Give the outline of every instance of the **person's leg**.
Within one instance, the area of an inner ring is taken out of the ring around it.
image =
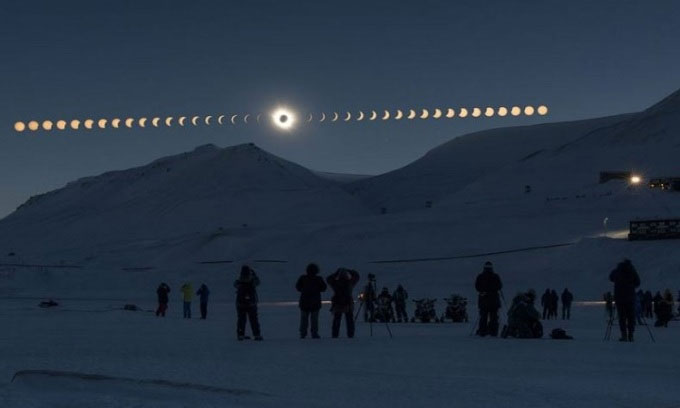
[[[635,303],[630,303],[626,305],[627,324],[628,336],[628,341],[633,341],[633,334],[635,330],[636,319],[638,318],[635,308]]]
[[[200,306],[201,318],[202,319],[206,319],[207,317],[207,302],[201,302]]]
[[[483,336],[487,335],[488,333],[488,326],[489,312],[490,311],[485,308],[481,308],[479,311],[480,315],[479,322],[478,335]]]
[[[160,302],[157,308],[156,313],[155,313],[157,317],[160,315],[162,305]]]
[[[237,307],[237,337],[242,338],[245,334],[246,316],[247,316],[245,308],[241,307]]]
[[[299,328],[300,336],[301,338],[305,338],[307,335],[309,318],[310,314],[308,311],[302,310],[300,312],[300,324]]]
[[[187,302],[187,314],[189,319],[191,319],[191,302]]]
[[[493,336],[498,336],[499,324],[498,308],[490,311],[489,315],[489,319],[488,330],[489,334]]]
[[[543,320],[547,320],[546,319],[548,315],[548,310],[547,306],[543,306],[543,311],[542,316]]]
[[[258,311],[257,306],[252,306],[248,308],[248,318],[250,321],[251,329],[254,336],[255,337],[261,337],[261,333],[258,315]]]
[[[347,334],[348,338],[353,338],[355,333],[355,327],[353,315],[353,311],[349,309],[349,311],[345,313],[345,315]]]
[[[316,310],[310,313],[311,323],[311,333],[313,338],[319,338],[318,327],[319,329],[319,312],[320,311]]]
[[[337,338],[339,334],[339,330],[342,316],[342,313],[337,311],[333,313],[332,330],[332,336],[333,338]]]
[[[621,336],[621,341],[627,341],[628,337],[627,325],[628,327],[626,308],[625,304],[621,302],[616,302],[616,306],[618,314],[619,325]]]

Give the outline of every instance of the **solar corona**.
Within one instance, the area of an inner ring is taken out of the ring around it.
[[[150,116],[128,117],[121,119],[117,117],[83,118],[32,119],[27,121],[16,121],[11,128],[17,133],[49,131],[55,128],[61,131],[69,129],[73,131],[92,130],[122,130],[135,128],[148,129],[178,126],[184,128],[187,121],[193,125],[185,129],[200,126],[214,127],[267,124],[280,131],[290,131],[299,126],[315,124],[355,124],[381,123],[399,121],[406,123],[416,119],[437,121],[441,119],[456,120],[470,116],[483,119],[528,116],[546,116],[549,110],[546,105],[514,105],[509,108],[505,106],[491,107],[458,107],[387,109],[374,109],[310,112],[302,114],[289,107],[278,107],[267,113],[216,113],[205,115]],[[408,121],[401,121],[402,117]]]

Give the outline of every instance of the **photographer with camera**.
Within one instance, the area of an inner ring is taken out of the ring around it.
[[[368,275],[368,282],[364,288],[363,292],[362,301],[364,305],[364,322],[375,322],[375,304],[377,299],[376,282],[376,276],[370,272]]]
[[[260,282],[254,270],[247,265],[243,265],[238,279],[234,282],[234,286],[237,290],[236,297],[237,321],[237,340],[249,339],[245,335],[245,329],[247,321],[250,320],[251,329],[255,340],[260,341],[263,339],[261,335],[257,307],[258,299],[256,289]]]
[[[339,268],[336,272],[327,277],[327,283],[333,289],[334,294],[331,300],[332,302],[331,312],[333,313],[332,332],[332,338],[338,338],[340,326],[343,315],[345,316],[347,334],[348,338],[353,338],[355,330],[353,311],[353,289],[360,279],[358,272],[344,268]]]

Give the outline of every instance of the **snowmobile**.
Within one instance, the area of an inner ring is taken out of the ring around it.
[[[382,297],[378,297],[375,302],[374,321],[381,322],[395,322],[395,318],[394,311],[392,307],[392,302],[387,298]]]
[[[414,313],[414,317],[412,317],[411,322],[419,321],[423,323],[434,322],[439,322],[436,314],[435,305],[436,299],[425,298],[421,299],[417,299],[413,300],[416,305],[416,309]]]
[[[467,303],[467,299],[464,297],[453,293],[450,297],[443,299],[446,301],[447,305],[446,309],[440,320],[442,323],[447,319],[451,319],[452,322],[468,322],[468,314],[466,309]]]

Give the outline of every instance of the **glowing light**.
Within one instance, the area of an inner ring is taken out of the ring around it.
[[[548,109],[547,106],[543,105],[540,105],[537,109],[537,113],[542,116],[546,115],[548,113]]]
[[[61,130],[65,130],[67,126],[67,122],[64,120],[58,120],[56,124],[57,129]]]
[[[146,126],[147,118],[145,117],[143,117],[138,120],[138,124],[141,128],[145,128]]]
[[[527,116],[531,116],[534,114],[535,110],[533,106],[527,105],[524,109],[524,114]]]
[[[395,116],[394,117],[395,120],[399,120],[403,118],[403,112],[401,110],[397,110],[397,112]]]
[[[170,117],[166,117],[165,121],[165,125],[168,127],[171,127],[172,125],[173,117],[169,116]]]
[[[75,119],[70,122],[70,127],[74,130],[78,130],[80,126],[80,121],[76,119]]]
[[[519,116],[521,113],[521,108],[518,106],[513,106],[510,112],[512,116]]]
[[[407,119],[411,120],[415,118],[417,114],[416,114],[415,110],[411,109],[410,109],[408,114]]]
[[[296,116],[294,112],[284,107],[279,107],[272,112],[271,115],[272,122],[274,126],[282,130],[290,130],[294,125],[296,121]],[[337,119],[337,113],[336,115],[336,121]]]
[[[25,126],[24,122],[18,121],[14,124],[14,130],[18,132],[23,132],[26,128],[26,124]]]
[[[213,116],[209,115],[204,118],[204,122],[206,125],[210,125],[210,120],[213,118],[211,117]]]
[[[28,129],[32,131],[36,131],[38,130],[40,125],[39,124],[37,121],[30,121],[28,124]]]
[[[42,124],[42,128],[47,131],[48,131],[52,130],[53,126],[53,122],[49,120],[44,120]]]
[[[346,112],[346,117],[344,119],[345,122],[348,122],[351,118],[351,114],[350,112]]]
[[[364,119],[365,115],[364,115],[363,111],[359,111],[359,113],[356,119],[358,121],[362,121]]]
[[[390,112],[387,110],[385,110],[383,115],[382,120],[388,120],[390,117]]]
[[[429,111],[426,109],[422,109],[422,112],[420,116],[421,119],[427,119],[429,116]]]
[[[127,118],[125,121],[125,126],[129,128],[133,128],[132,127],[134,123],[134,119],[132,118]]]
[[[630,178],[630,183],[633,184],[637,184],[641,183],[642,179],[641,176],[637,175],[632,175]]]
[[[191,120],[191,122],[193,126],[197,126],[197,122],[200,117],[198,116],[193,116]],[[234,115],[231,119],[232,125],[234,122],[234,117],[237,115]]]
[[[506,107],[502,106],[498,108],[497,112],[498,116],[504,117],[508,114],[508,110]]]

